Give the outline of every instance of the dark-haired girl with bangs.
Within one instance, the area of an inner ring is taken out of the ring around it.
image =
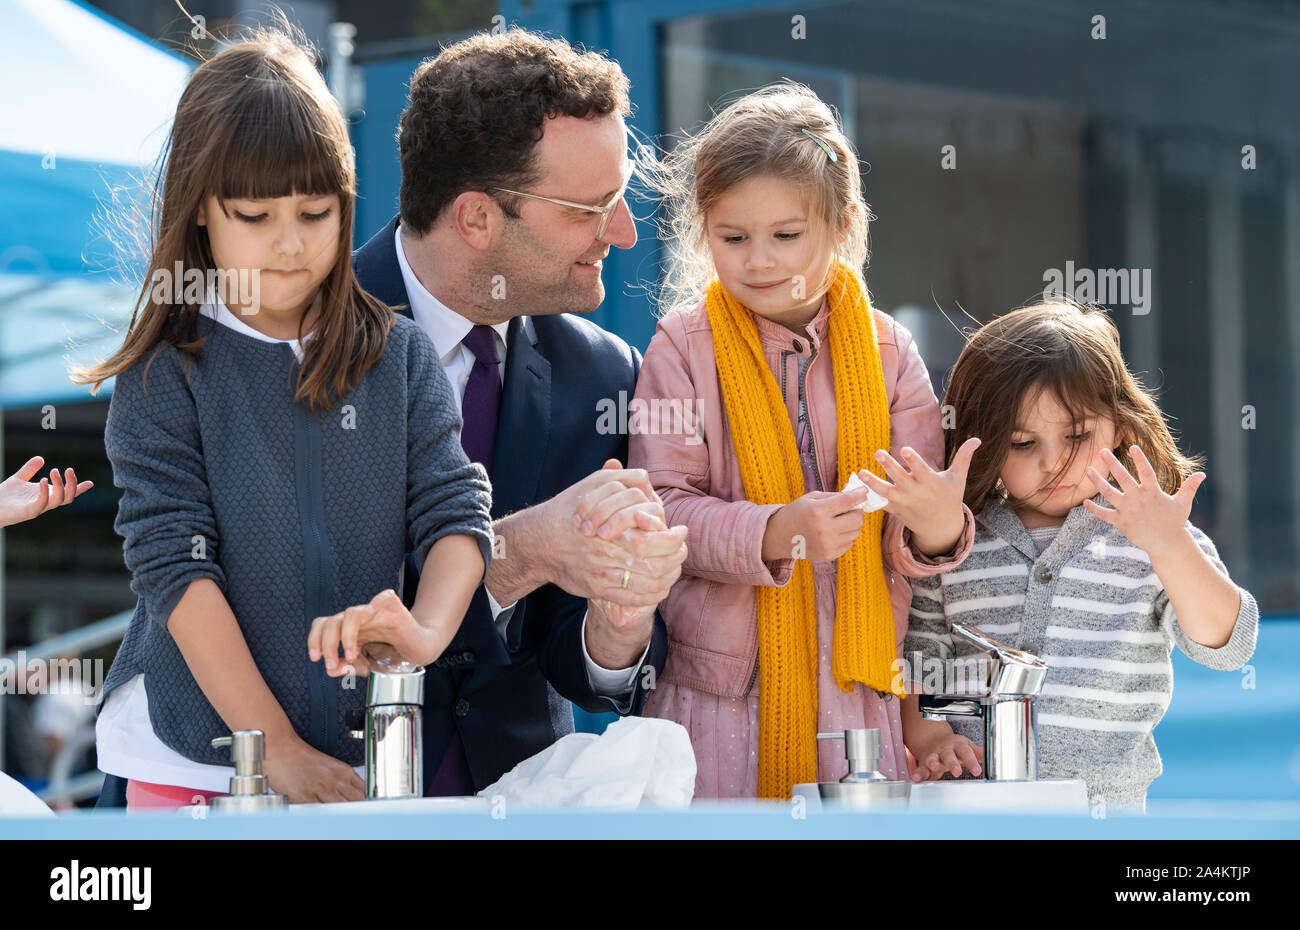
[[[348,715],[364,706],[365,643],[382,640],[419,665],[435,660],[456,632],[491,556],[487,473],[461,449],[459,407],[428,335],[360,288],[350,263],[355,191],[354,158],[344,118],[303,45],[282,30],[257,30],[196,68],[181,96],[154,189],[148,273],[122,347],[108,359],[73,376],[96,387],[115,376],[104,441],[122,497],[116,522],[139,604],[106,681],[96,730],[99,767],[127,781],[127,808],[177,807],[225,793],[233,768],[213,739],[245,728],[266,734],[265,770],[272,789],[294,802],[361,800],[362,742],[349,737]],[[408,551],[424,566],[417,595],[409,611],[397,595]]]
[[[955,620],[1041,657],[1050,668],[1038,702],[1038,777],[1084,779],[1094,813],[1121,810],[1144,811],[1147,788],[1162,770],[1152,731],[1168,707],[1173,687],[1171,652],[1175,645],[1200,665],[1226,670],[1241,668],[1255,651],[1259,611],[1252,594],[1233,583],[1210,538],[1188,520],[1193,498],[1205,478],[1196,459],[1182,455],[1157,403],[1125,367],[1117,331],[1103,309],[1050,301],[1007,313],[980,328],[969,340],[951,373],[944,403],[955,413],[955,427],[945,434],[949,460],[967,437],[979,436],[983,443],[969,471],[964,500],[977,519],[974,547],[960,570],[915,580],[904,657],[915,682],[927,679],[930,665],[975,655],[979,650],[952,635],[948,624]],[[979,722],[923,720],[914,695],[903,702],[903,741],[917,761],[914,781],[961,775],[983,740]]]

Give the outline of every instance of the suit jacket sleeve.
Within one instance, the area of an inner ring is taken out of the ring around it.
[[[508,640],[511,651],[515,651],[528,630],[542,630],[538,653],[542,673],[559,694],[586,711],[593,713],[614,712],[623,715],[636,715],[640,713],[648,690],[653,688],[666,663],[667,655],[667,638],[666,627],[660,612],[656,609],[649,650],[641,670],[636,676],[630,700],[621,708],[615,699],[597,695],[590,686],[585,663],[582,636],[583,621],[588,607],[586,600],[548,584],[528,595],[517,607],[509,623]],[[627,464],[627,436],[621,436],[612,456]],[[640,373],[641,353],[631,347],[633,379]]]

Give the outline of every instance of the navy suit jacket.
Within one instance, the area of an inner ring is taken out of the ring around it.
[[[587,602],[548,583],[519,600],[509,621],[505,643],[494,627],[484,586],[477,588],[460,630],[441,658],[426,670],[424,714],[424,768],[426,784],[433,780],[454,728],[460,735],[476,790],[481,790],[517,764],[573,730],[570,701],[590,712],[619,711],[612,700],[596,696],[588,681],[581,638]],[[560,314],[514,318],[508,327],[506,365],[491,479],[493,519],[547,500],[614,458],[626,464],[628,441],[623,433],[601,434],[597,429],[599,401],[633,397],[641,354],[618,337],[576,315]],[[352,256],[361,287],[408,317],[412,315],[394,244],[396,217]],[[667,633],[657,611],[646,665],[654,665],[656,680],[667,659]],[[647,676],[637,674],[629,712],[638,713],[644,701]],[[409,604],[413,599],[419,569],[408,559],[403,595]]]

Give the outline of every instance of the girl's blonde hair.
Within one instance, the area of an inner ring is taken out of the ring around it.
[[[1014,310],[987,323],[970,336],[948,378],[944,401],[953,416],[954,427],[945,431],[946,462],[950,463],[957,450],[971,436],[982,439],[968,474],[964,501],[975,514],[999,500],[1014,508],[1026,502],[1012,499],[998,477],[1007,457],[1019,414],[1026,401],[1033,402],[1042,391],[1050,392],[1078,428],[1087,415],[1108,415],[1116,426],[1116,456],[1132,475],[1137,472],[1128,446],[1137,445],[1149,459],[1163,491],[1172,495],[1203,460],[1183,455],[1155,399],[1128,370],[1123,359],[1118,331],[1103,308],[1057,299]],[[1078,450],[1076,445],[1060,474],[1067,472]]]
[[[336,263],[322,283],[320,314],[314,337],[305,344],[294,400],[317,412],[331,409],[336,401],[352,391],[383,352],[394,320],[393,310],[362,290],[352,270],[351,253],[356,187],[354,157],[344,117],[316,67],[307,42],[286,21],[280,26],[255,28],[195,69],[184,89],[149,191],[148,267],[122,347],[99,364],[71,370],[74,383],[93,384],[92,395],[105,380],[134,366],[148,353],[150,363],[164,344],[172,344],[196,364],[204,339],[197,335],[201,303],[191,302],[194,293],[183,293],[179,303],[173,288],[154,288],[155,280],[169,280],[176,266],[205,272],[215,267],[206,227],[195,223],[200,205],[213,194],[224,211],[228,199],[267,199],[293,195],[340,197],[340,228]]]
[[[813,225],[826,238],[835,241],[839,259],[861,271],[868,257],[868,208],[863,198],[857,157],[842,130],[835,112],[807,87],[792,81],[781,81],[737,99],[715,115],[699,133],[685,138],[661,161],[648,159],[643,145],[638,156],[638,171],[644,184],[664,200],[660,236],[669,249],[668,267],[656,301],[658,314],[700,299],[715,273],[707,239],[706,217],[710,208],[732,185],[763,174],[796,183],[806,196]],[[831,263],[826,280],[809,289],[810,296],[825,291],[834,279],[835,267]],[[836,156],[832,160],[822,143]]]

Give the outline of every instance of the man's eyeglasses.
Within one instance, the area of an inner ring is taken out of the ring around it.
[[[549,202],[564,206],[589,212],[599,214],[600,220],[596,235],[597,240],[602,238],[615,209],[626,193],[627,187],[626,183],[607,204],[600,206],[577,203],[552,197],[548,197],[524,192],[498,188],[492,189],[506,193]]]

